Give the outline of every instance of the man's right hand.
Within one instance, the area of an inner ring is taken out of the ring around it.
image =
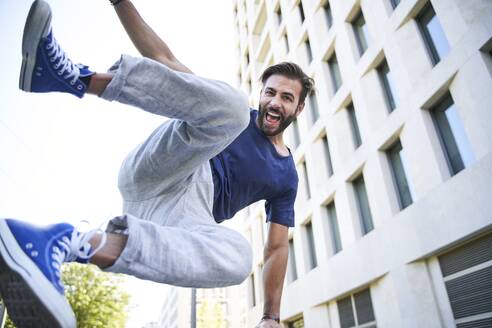
[[[270,319],[262,319],[258,325],[254,328],[282,328],[282,326],[274,320]]]

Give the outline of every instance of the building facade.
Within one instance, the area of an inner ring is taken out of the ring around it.
[[[284,60],[297,62],[316,82],[317,93],[306,99],[306,109],[285,133],[298,170],[299,186],[296,207],[296,227],[289,231],[289,262],[281,309],[281,319],[285,327],[492,327],[492,134],[492,0],[233,0],[237,37],[238,85],[250,95],[250,106],[257,108],[261,85],[258,80],[265,67]],[[255,251],[252,274],[244,285],[248,292],[248,327],[254,327],[262,313],[263,297],[261,283],[264,244],[267,231],[263,203],[258,203],[241,212],[244,231]]]

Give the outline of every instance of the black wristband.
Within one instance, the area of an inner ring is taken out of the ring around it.
[[[280,319],[279,316],[278,316],[271,314],[263,314],[262,318],[261,319],[261,320],[265,320],[268,319],[276,321],[278,323],[280,323]]]
[[[115,6],[124,1],[125,0],[109,0],[112,5]]]

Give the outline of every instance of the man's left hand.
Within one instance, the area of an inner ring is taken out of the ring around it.
[[[282,328],[282,326],[275,321],[276,320],[268,319],[264,319],[260,321],[260,323],[254,328]]]

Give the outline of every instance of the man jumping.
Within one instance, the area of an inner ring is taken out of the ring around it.
[[[223,82],[198,77],[176,59],[168,47],[143,20],[130,0],[112,0],[114,8],[131,40],[143,57],[137,58],[124,55],[107,73],[95,73],[87,67],[71,61],[53,36],[50,6],[42,0],[36,0],[32,6],[25,25],[22,48],[23,56],[19,88],[28,92],[64,92],[80,97],[89,94],[135,106],[152,113],[170,118],[160,126],[124,160],[119,175],[118,186],[123,199],[123,215],[111,219],[105,232],[97,230],[83,233],[66,223],[40,227],[15,219],[0,219],[0,291],[11,318],[18,327],[76,327],[75,317],[65,297],[60,275],[61,263],[73,261],[93,263],[105,271],[128,274],[143,279],[183,287],[210,288],[240,284],[250,274],[252,263],[251,246],[241,234],[218,223],[231,218],[242,208],[264,199],[269,230],[264,252],[264,314],[257,327],[279,327],[280,303],[288,256],[288,228],[294,226],[294,208],[298,179],[292,155],[283,142],[283,131],[303,110],[305,97],[313,91],[313,81],[296,64],[285,62],[267,68],[261,76],[262,86],[258,111],[249,109],[246,96]]]

